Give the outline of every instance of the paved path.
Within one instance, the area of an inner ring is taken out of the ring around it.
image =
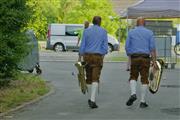
[[[62,61],[68,62],[66,61],[77,61],[78,57],[78,52],[73,52],[69,51],[65,52],[61,52],[57,53],[59,52],[49,51],[41,51],[40,54],[40,61],[45,62],[51,62],[49,61],[53,62]],[[105,61],[110,61],[112,57],[117,57],[121,56],[121,57],[125,58],[127,57],[124,52],[113,51],[115,52],[108,53],[105,57]]]
[[[132,107],[127,107],[125,104],[129,96],[128,75],[129,74],[125,69],[125,63],[105,63],[103,69],[101,79],[100,89],[100,93],[97,97],[97,103],[100,108],[91,110],[93,109],[88,108],[87,101],[90,95],[83,95],[80,91],[78,84],[77,79],[70,74],[75,70],[72,62],[52,62],[41,62],[41,66],[43,70],[42,77],[49,81],[54,85],[55,89],[55,93],[33,105],[24,108],[20,110],[5,117],[5,120],[122,120],[126,119],[141,120],[149,119],[166,120],[176,120],[180,119],[180,93],[179,95],[180,87],[179,77],[180,70],[177,69],[173,70],[165,70],[161,84],[161,86],[158,93],[153,95],[148,92],[147,102],[149,103],[149,108],[145,109],[139,109],[139,99],[135,103]],[[137,94],[138,98],[140,94]],[[139,93],[139,88],[137,92]]]

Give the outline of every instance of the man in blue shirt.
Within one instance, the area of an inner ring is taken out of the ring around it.
[[[87,63],[86,68],[86,74],[87,80],[86,78],[86,83],[92,85],[91,88],[91,96],[88,102],[90,108],[95,108],[99,107],[96,104],[95,99],[99,83],[100,73],[101,75],[101,70],[103,66],[103,59],[105,54],[107,54],[108,50],[108,39],[106,30],[101,27],[100,28],[101,22],[101,17],[99,16],[95,16],[93,19],[93,26],[88,28],[84,30],[83,35],[83,36],[80,47],[79,52],[80,55],[83,56],[84,61]]]
[[[137,23],[137,27],[129,31],[128,36],[126,42],[125,48],[127,55],[131,57],[131,61],[130,76],[129,80],[131,92],[131,95],[129,99],[126,104],[127,106],[131,106],[136,99],[137,99],[136,94],[136,88],[137,80],[140,72],[141,78],[141,84],[142,82],[141,89],[141,93],[140,108],[143,108],[148,107],[148,106],[145,100],[146,92],[148,85],[148,81],[150,62],[150,55],[151,55],[153,62],[156,68],[156,62],[155,64],[156,58],[155,41],[153,36],[153,32],[149,30],[144,27],[145,23],[145,20],[142,18],[138,18]]]

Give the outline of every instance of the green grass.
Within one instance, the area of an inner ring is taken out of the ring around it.
[[[128,58],[126,57],[111,57],[106,59],[107,61],[118,62],[123,62],[128,60]]]
[[[38,76],[37,76],[30,74],[19,74],[18,76],[17,74],[16,80],[13,80],[8,87],[0,89],[0,113],[5,112],[17,106],[34,99],[38,97],[43,95],[49,91],[49,87],[46,85],[45,81],[44,81]]]

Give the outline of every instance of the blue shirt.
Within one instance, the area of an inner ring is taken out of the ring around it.
[[[154,33],[150,30],[149,30],[142,26],[139,26],[129,31],[128,36],[126,42],[125,48],[127,55],[131,55],[131,54],[135,53],[150,54],[151,51],[155,49],[155,42],[153,34]]]
[[[79,51],[80,55],[82,55],[86,53],[98,53],[102,55],[103,55],[107,54],[108,50],[108,39],[106,30],[100,27],[101,26],[94,25],[93,26],[88,28],[84,30]]]

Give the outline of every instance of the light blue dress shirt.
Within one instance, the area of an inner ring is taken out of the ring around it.
[[[154,33],[150,30],[149,30],[142,26],[139,26],[129,31],[125,46],[126,54],[129,55],[136,53],[143,54],[150,54],[151,51],[155,49],[155,42],[153,34]]]
[[[79,51],[80,55],[82,55],[86,53],[98,53],[102,55],[103,55],[107,54],[108,50],[108,39],[106,30],[100,27],[101,26],[94,25],[84,30],[82,39]]]

